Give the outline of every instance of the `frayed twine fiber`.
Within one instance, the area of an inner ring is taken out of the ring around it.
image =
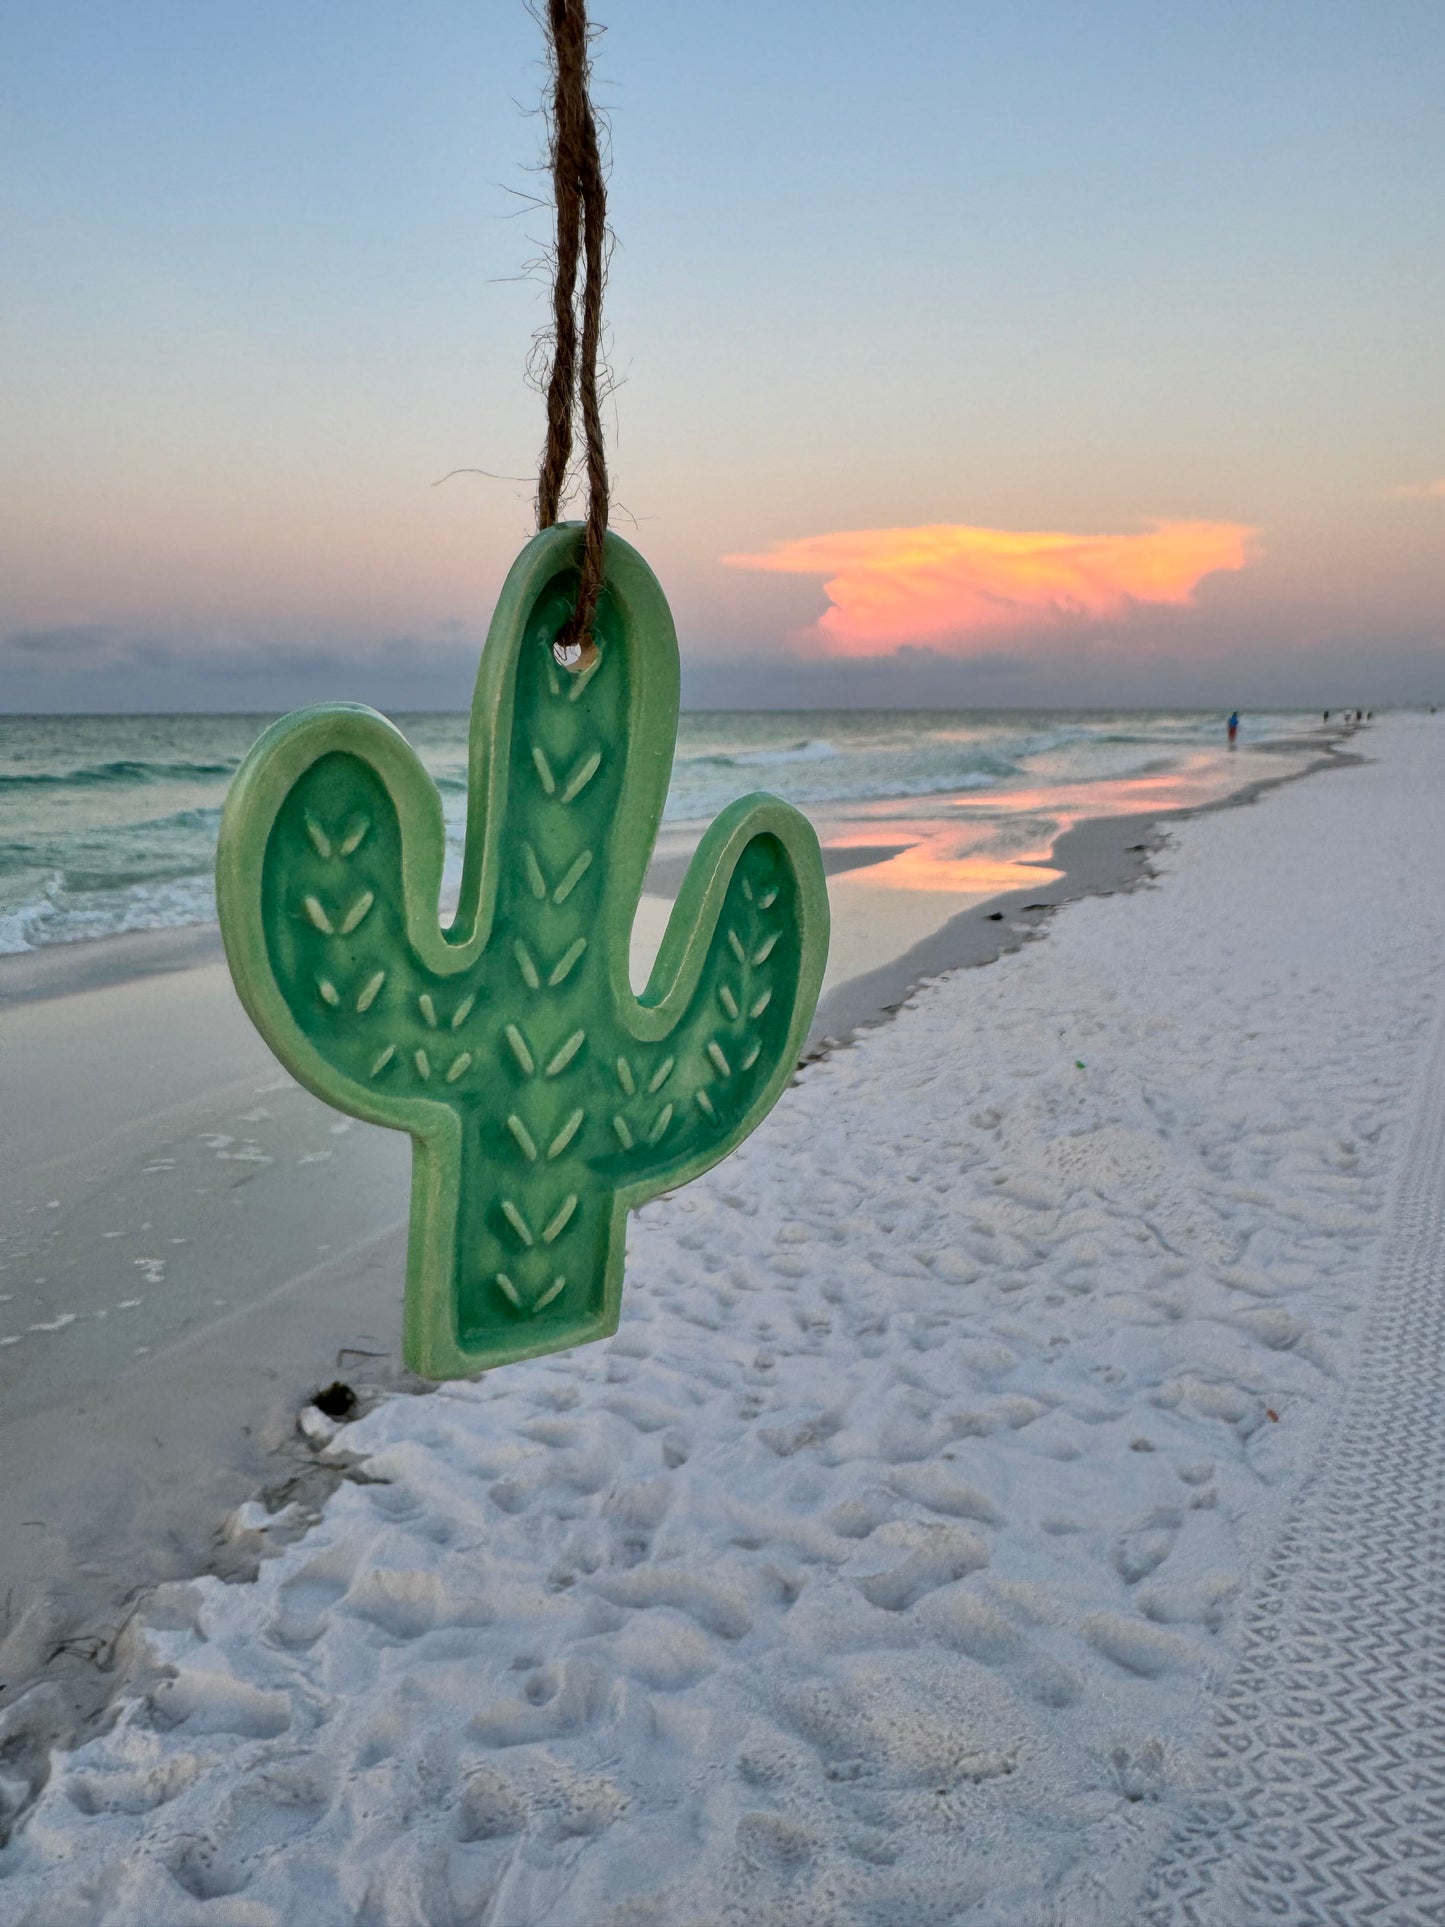
[[[609,481],[598,397],[598,369],[606,262],[606,183],[590,93],[589,27],[584,0],[544,0],[551,77],[550,158],[556,214],[556,256],[553,295],[552,361],[546,389],[547,431],[537,482],[537,522],[540,530],[557,523],[578,421],[584,448],[587,500],[576,605],[553,646],[558,660],[573,670],[585,669],[597,654],[591,632],[603,576],[603,550],[609,510]]]

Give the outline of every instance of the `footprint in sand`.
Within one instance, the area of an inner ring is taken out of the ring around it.
[[[461,1792],[453,1817],[454,1832],[464,1845],[510,1837],[521,1832],[527,1824],[528,1804],[521,1792],[493,1767],[483,1764],[465,1772]]]
[[[814,1410],[795,1415],[783,1421],[759,1427],[757,1435],[762,1443],[780,1458],[791,1457],[807,1446],[824,1442],[841,1430],[844,1421],[836,1414],[821,1410]]]
[[[637,1609],[668,1606],[690,1617],[705,1631],[729,1642],[744,1637],[753,1627],[752,1605],[740,1585],[717,1572],[705,1573],[652,1565],[625,1573],[600,1575],[589,1582],[592,1589],[615,1606]]]
[[[936,1592],[921,1605],[918,1616],[929,1636],[995,1672],[1007,1674],[1025,1696],[1048,1708],[1064,1708],[1077,1704],[1083,1696],[1083,1683],[1067,1666],[1037,1648],[997,1607],[962,1586]]]
[[[717,1668],[723,1653],[717,1641],[686,1616],[661,1609],[631,1615],[610,1642],[609,1662],[651,1691],[672,1692],[688,1689]]]
[[[279,1645],[292,1648],[312,1645],[324,1630],[332,1608],[350,1586],[355,1575],[359,1554],[355,1548],[330,1548],[309,1561],[279,1589],[277,1609],[268,1629],[269,1637]]]
[[[1120,1577],[1130,1586],[1135,1585],[1159,1568],[1173,1551],[1183,1519],[1183,1512],[1175,1507],[1161,1507],[1154,1510],[1119,1535],[1112,1550],[1112,1562]]]
[[[1027,1650],[1024,1635],[1001,1611],[973,1592],[960,1588],[929,1600],[919,1617],[927,1632],[947,1646],[986,1666],[996,1668],[1012,1663]]]
[[[443,1574],[429,1570],[367,1567],[336,1605],[337,1612],[363,1620],[399,1641],[410,1641],[442,1628],[489,1624],[496,1615],[470,1591],[447,1580]]]
[[[665,1520],[674,1496],[674,1482],[660,1476],[617,1485],[609,1492],[601,1508],[601,1521],[610,1539],[608,1563],[615,1567],[632,1567],[640,1564],[650,1553],[655,1533]]]
[[[277,1853],[295,1844],[317,1825],[331,1801],[331,1775],[323,1762],[310,1760],[263,1768],[222,1799],[199,1831],[186,1833],[162,1856],[177,1884],[201,1902],[241,1893],[256,1875]]]
[[[602,1407],[622,1418],[645,1436],[677,1424],[681,1416],[677,1409],[657,1400],[634,1394],[612,1393],[601,1400]]]
[[[900,1564],[886,1571],[857,1577],[855,1581],[867,1602],[888,1612],[904,1612],[926,1594],[988,1564],[989,1550],[982,1538],[962,1527],[899,1521],[879,1529],[875,1541],[910,1548]],[[870,1545],[870,1554],[880,1548]]]
[[[247,1739],[272,1739],[287,1731],[291,1723],[290,1704],[284,1692],[263,1690],[219,1672],[184,1670],[150,1690],[146,1702],[151,1722],[161,1732],[184,1726],[190,1735],[234,1735]]]
[[[499,1748],[548,1742],[581,1732],[601,1718],[611,1705],[616,1686],[611,1669],[589,1658],[572,1657],[554,1666],[539,1667],[525,1680],[522,1697],[500,1702],[475,1716],[469,1727],[471,1736],[486,1745]]]
[[[756,1870],[784,1883],[800,1880],[809,1873],[823,1850],[823,1836],[804,1821],[791,1819],[778,1814],[757,1812],[743,1815],[737,1824],[735,1838],[738,1851],[743,1861]]]
[[[1031,1742],[1037,1719],[1005,1682],[963,1657],[896,1650],[841,1657],[828,1678],[781,1686],[774,1713],[822,1755],[826,1779],[837,1791],[834,1797],[856,1812],[859,1785],[874,1791],[926,1787],[936,1795],[965,1783],[974,1784],[1011,1774]]]
[[[185,1793],[206,1769],[198,1754],[180,1754],[155,1767],[72,1774],[64,1782],[65,1794],[78,1811],[90,1817],[108,1814],[145,1815]]]
[[[902,1496],[931,1511],[947,1517],[967,1518],[992,1526],[1004,1523],[1004,1514],[983,1494],[959,1478],[943,1464],[920,1464],[900,1467],[891,1474],[891,1483]]]
[[[1110,1612],[1099,1612],[1086,1617],[1082,1629],[1085,1639],[1098,1652],[1124,1671],[1146,1678],[1155,1678],[1169,1672],[1200,1666],[1207,1655],[1192,1642],[1145,1621]]]
[[[1134,1749],[1120,1744],[1112,1749],[1109,1756],[1111,1772],[1122,1796],[1132,1803],[1158,1800],[1164,1791],[1166,1762],[1163,1744],[1156,1738],[1150,1738]]]
[[[1230,1572],[1214,1571],[1178,1584],[1154,1586],[1136,1596],[1138,1608],[1150,1621],[1161,1624],[1198,1624],[1211,1633],[1219,1633],[1226,1624],[1239,1589],[1238,1577]]]
[[[881,1487],[870,1487],[861,1493],[841,1502],[824,1515],[824,1524],[839,1537],[858,1540],[865,1539],[880,1527],[898,1516],[898,1504],[894,1494]]]

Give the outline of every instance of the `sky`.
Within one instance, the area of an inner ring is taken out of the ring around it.
[[[657,0],[597,0],[596,96],[611,125],[614,255],[607,299],[614,526],[647,554],[677,617],[687,703],[710,707],[1222,705],[1368,706],[1445,697],[1445,11],[1436,0],[1089,0],[738,1],[724,9]],[[275,710],[334,697],[401,709],[465,706],[496,590],[529,533],[543,409],[526,364],[546,311],[541,32],[522,0],[0,1],[0,710]]]

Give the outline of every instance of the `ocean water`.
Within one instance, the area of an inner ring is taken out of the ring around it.
[[[199,924],[215,918],[211,868],[222,805],[231,776],[270,716],[169,715],[150,717],[0,716],[0,953],[99,938],[119,932]],[[817,816],[837,820],[887,799],[919,799],[914,815],[927,814],[927,800],[961,794],[996,803],[1000,818],[1026,795],[1181,771],[1221,749],[1224,721],[1217,712],[697,712],[682,717],[665,822],[679,827],[708,819],[734,797],[765,789]],[[465,823],[468,718],[461,713],[395,717],[439,786],[448,826],[450,874],[457,875]],[[1281,712],[1245,718],[1245,743],[1288,735],[1319,718]]]

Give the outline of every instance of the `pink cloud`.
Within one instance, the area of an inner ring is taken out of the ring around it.
[[[1402,485],[1390,491],[1392,496],[1403,499],[1432,500],[1445,500],[1445,478],[1440,478],[1424,483]]]
[[[972,654],[1009,631],[1117,619],[1139,604],[1188,605],[1203,576],[1245,568],[1257,530],[1231,523],[1155,521],[1141,534],[1085,535],[944,525],[831,533],[779,543],[765,554],[725,556],[731,566],[771,572],[820,576],[830,605],[809,634],[832,656],[871,656],[905,644],[926,644],[957,654]]]

